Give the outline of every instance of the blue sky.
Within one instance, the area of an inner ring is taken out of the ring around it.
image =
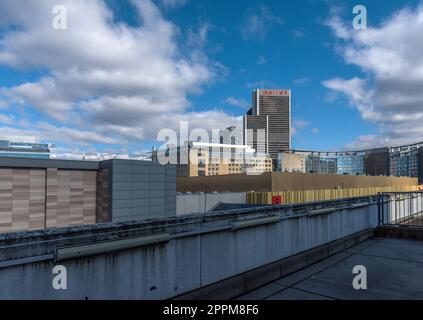
[[[42,141],[56,143],[58,153],[99,152],[137,153],[150,148],[159,130],[165,128],[176,128],[179,120],[189,120],[191,128],[222,128],[238,121],[251,104],[251,91],[255,88],[284,88],[293,90],[293,148],[325,150],[366,147],[423,140],[421,120],[423,116],[423,99],[421,95],[423,80],[423,12],[418,1],[360,1],[367,9],[368,29],[357,31],[352,26],[354,1],[295,1],[266,1],[232,0],[228,1],[158,0],[61,1],[67,8],[67,31],[51,30],[51,8],[59,2],[46,0],[37,6],[38,1],[28,1],[24,7],[11,3],[0,5],[0,135],[38,135]]]

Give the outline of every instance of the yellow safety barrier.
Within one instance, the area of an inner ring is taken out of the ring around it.
[[[385,187],[363,188],[337,189],[315,190],[282,191],[280,192],[247,192],[247,203],[250,204],[269,205],[273,204],[274,196],[280,196],[281,204],[289,204],[309,202],[331,200],[376,195],[382,192],[409,192],[423,190],[423,186],[404,186],[400,187]]]

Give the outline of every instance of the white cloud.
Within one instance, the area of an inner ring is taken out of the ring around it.
[[[307,77],[302,77],[300,78],[294,79],[293,83],[296,85],[302,85],[308,82],[309,82],[310,79]]]
[[[42,140],[54,143],[59,142],[72,145],[77,145],[86,147],[92,144],[116,144],[120,143],[119,139],[109,137],[93,131],[89,130],[72,129],[72,128],[56,126],[46,123],[40,122],[42,123],[32,123],[27,126],[18,128],[11,126],[6,126],[0,127],[0,135],[13,136],[18,136],[22,135],[29,136],[36,136]]]
[[[267,61],[265,57],[261,56],[258,58],[258,65],[262,65],[266,64]]]
[[[190,108],[189,95],[201,93],[203,87],[213,82],[226,69],[218,62],[210,61],[204,53],[204,47],[207,40],[208,26],[203,24],[197,31],[191,30],[188,41],[179,41],[182,36],[178,27],[164,18],[155,4],[150,0],[131,0],[141,22],[139,26],[131,26],[113,21],[113,14],[102,0],[64,0],[60,3],[66,6],[68,14],[68,30],[57,31],[52,28],[52,8],[57,2],[53,0],[37,1],[26,1],[24,8],[20,3],[0,1],[0,26],[6,27],[0,35],[0,64],[27,71],[45,70],[42,77],[33,81],[24,82],[9,88],[0,88],[0,99],[23,108],[34,108],[44,115],[44,122],[52,126],[34,129],[49,140],[48,136],[65,138],[64,133],[71,135],[73,143],[87,144],[92,143],[114,144],[155,138],[158,131],[173,124],[178,119],[190,120],[197,126],[206,128],[215,127],[219,128],[221,124],[235,119],[221,111],[194,112]],[[180,1],[164,1],[169,6],[183,3]]]
[[[259,81],[248,83],[245,84],[246,87],[252,89],[262,89],[266,88],[267,89],[276,88],[280,87],[278,85],[272,82],[265,80],[261,80]]]
[[[257,8],[249,8],[246,13],[244,20],[242,24],[239,28],[242,36],[244,40],[257,40],[261,41],[265,39],[269,30],[273,24],[280,24],[284,21],[279,17],[274,15],[268,7],[262,4]]]
[[[295,38],[304,38],[305,36],[305,35],[304,31],[300,30],[294,30],[293,29],[292,34]]]
[[[14,120],[13,121],[13,116],[11,116],[0,114],[0,123],[4,124],[9,125],[13,124]]]
[[[294,119],[292,122],[292,126],[291,131],[292,129],[292,135],[296,135],[301,131],[305,129],[310,126],[311,122],[306,120],[300,119]]]
[[[377,124],[380,134],[360,137],[351,145],[381,145],[386,144],[393,145],[423,140],[423,36],[423,5],[413,9],[403,9],[395,13],[378,26],[370,27],[366,30],[356,31],[340,18],[337,12],[333,12],[328,24],[339,41],[337,49],[346,63],[360,67],[365,76],[350,79],[336,78],[325,81],[323,84],[335,94],[339,93],[346,96],[352,105],[357,108],[364,119]]]
[[[168,9],[174,9],[183,6],[187,4],[188,0],[160,0],[160,1],[165,8]]]
[[[244,99],[239,99],[232,97],[228,97],[225,101],[226,103],[230,105],[239,107],[245,109],[249,109],[247,108],[251,107],[251,104],[249,103]]]

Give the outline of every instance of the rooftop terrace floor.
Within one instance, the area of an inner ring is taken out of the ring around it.
[[[265,299],[276,300],[363,300],[384,299],[388,300],[395,299],[423,299],[423,241],[398,239],[375,238],[366,241],[311,266],[243,295],[238,298],[244,300],[261,300]],[[353,278],[357,275],[353,273],[353,267],[361,264],[367,268],[367,290],[355,290],[352,285]]]

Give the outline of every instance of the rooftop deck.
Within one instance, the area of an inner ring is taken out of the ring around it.
[[[265,286],[243,295],[237,298],[244,300],[261,300],[265,299],[276,300],[362,300],[385,299],[423,299],[423,241],[418,240],[373,238],[328,258],[307,268],[275,281]],[[351,284],[355,275],[351,272],[356,265],[364,265],[367,270],[367,290],[355,290]]]

